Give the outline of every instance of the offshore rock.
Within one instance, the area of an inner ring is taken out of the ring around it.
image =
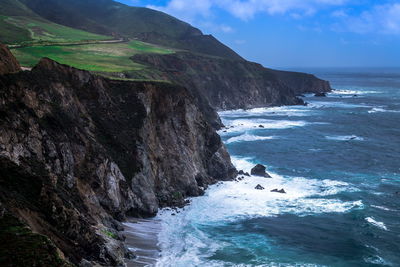
[[[255,189],[260,190],[264,190],[265,188],[259,184],[255,187]]]
[[[283,189],[277,190],[279,189],[274,189],[269,192],[272,192],[284,194],[286,194],[286,191]]]
[[[251,169],[251,175],[254,175],[263,177],[268,178],[272,178],[266,171],[266,167],[260,164],[257,164],[256,166]]]
[[[327,96],[325,92],[317,92],[319,93],[315,93],[314,96],[317,97],[326,97]]]

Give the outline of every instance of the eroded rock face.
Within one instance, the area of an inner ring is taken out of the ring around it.
[[[0,77],[0,202],[11,212],[27,223],[33,231],[48,236],[70,261],[77,264],[83,259],[107,265],[119,265],[127,253],[116,230],[121,228],[119,221],[127,214],[142,216],[153,216],[160,207],[184,204],[184,197],[200,195],[208,185],[220,180],[231,180],[237,173],[230,162],[230,158],[220,138],[194,103],[192,96],[182,87],[162,83],[113,81],[62,65],[44,58],[31,72],[21,72]]]
[[[21,70],[21,68],[18,62],[15,57],[14,57],[6,45],[0,44],[0,75],[17,72]]]
[[[217,110],[261,107],[271,106],[304,104],[304,102],[296,96],[306,92],[323,92],[331,90],[329,83],[319,79],[312,75],[301,73],[278,71],[265,68],[259,64],[241,60],[235,60],[191,54],[182,52],[168,55],[145,54],[135,55],[132,59],[137,62],[148,65],[159,71],[154,73],[154,78],[161,79],[166,79],[185,86],[190,89],[197,99],[208,103]],[[205,102],[202,106],[206,107]]]

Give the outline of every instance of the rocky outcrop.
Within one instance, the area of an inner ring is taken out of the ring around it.
[[[214,108],[218,110],[285,105],[303,104],[302,100],[295,96],[305,92],[320,91],[327,91],[331,90],[328,82],[319,79],[312,75],[278,71],[267,69],[259,64],[241,60],[242,61],[214,57],[210,57],[182,52],[179,53],[165,55],[145,54],[135,55],[132,60],[147,65],[156,70],[151,78],[168,80],[183,85],[191,90],[194,95],[200,95]]]
[[[34,232],[46,236],[59,250],[59,254],[73,263],[94,262],[109,266],[121,264],[123,257],[129,255],[123,245],[123,238],[118,231],[122,229],[119,222],[127,215],[146,216],[154,215],[159,207],[183,205],[185,197],[201,195],[208,185],[220,180],[231,180],[237,173],[230,162],[230,158],[219,136],[205,119],[186,88],[165,83],[115,81],[92,75],[88,72],[62,65],[45,58],[31,71],[0,76],[0,193],[0,203],[6,212],[18,218]]]
[[[301,95],[305,93],[317,93],[330,92],[332,89],[329,82],[318,78],[311,74],[301,73],[300,72],[282,71],[267,69],[272,73],[276,75],[276,76],[282,83],[291,88],[296,95]]]
[[[6,45],[0,44],[0,75],[17,72],[21,70],[21,68],[18,62],[15,57],[14,57]]]
[[[256,166],[251,169],[251,175],[259,176],[267,178],[271,178],[271,177],[266,171],[266,167],[260,164],[257,164]]]

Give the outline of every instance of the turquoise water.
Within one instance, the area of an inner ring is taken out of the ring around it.
[[[344,70],[326,69],[322,70],[308,70],[329,81],[336,90],[325,98],[319,98],[309,95],[304,98],[308,106],[265,108],[249,110],[226,111],[220,114],[225,124],[231,128],[219,131],[230,152],[236,168],[248,171],[257,163],[265,164],[273,179],[250,177],[238,182],[226,182],[210,187],[205,196],[192,199],[192,204],[173,217],[170,210],[161,212],[158,216],[162,223],[162,230],[159,237],[162,251],[158,266],[400,266],[400,69],[384,70]],[[288,194],[271,193],[274,188],[284,188]],[[256,184],[261,184],[266,190],[254,190]]]

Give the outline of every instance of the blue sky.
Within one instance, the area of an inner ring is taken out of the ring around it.
[[[248,60],[259,62],[266,66],[278,68],[295,67],[400,67],[400,0],[152,0],[118,0],[126,4],[147,7],[163,11],[187,22],[200,29],[207,34],[212,34]]]

